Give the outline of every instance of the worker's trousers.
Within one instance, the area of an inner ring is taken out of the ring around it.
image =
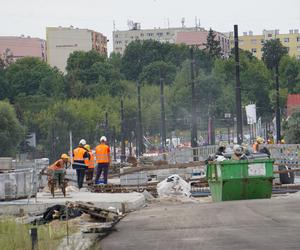
[[[77,182],[79,190],[81,188],[82,188],[84,180],[85,174],[85,170],[86,172],[85,168],[78,168],[77,170],[76,168],[77,178]]]
[[[98,163],[95,182],[96,183],[98,182],[102,172],[103,170],[103,176],[104,184],[107,184],[108,172],[109,163]]]
[[[94,175],[94,168],[89,168],[87,169],[86,170],[86,181],[88,185],[91,185],[92,184],[92,180]]]

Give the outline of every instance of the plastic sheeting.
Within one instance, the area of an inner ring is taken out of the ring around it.
[[[191,189],[189,184],[185,181],[178,175],[175,174],[170,176],[161,182],[157,184],[157,190],[159,197],[178,196],[185,196],[190,197],[191,195],[190,191]]]

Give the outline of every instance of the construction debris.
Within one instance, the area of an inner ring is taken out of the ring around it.
[[[127,186],[125,186],[117,184],[97,185],[92,186],[90,189],[92,192],[99,193],[119,193],[142,192],[145,190],[155,197],[157,196],[157,186],[156,188],[157,182],[152,182],[145,185]]]
[[[163,181],[158,184],[157,186],[157,190],[159,197],[174,196],[185,196],[189,197],[191,196],[190,189],[191,189],[189,184],[185,181],[178,175],[175,174],[170,176]]]
[[[64,220],[74,218],[82,215],[82,211],[79,211],[81,210],[69,206],[61,205],[55,205],[51,207],[50,207],[42,214],[39,215],[44,215],[40,218],[36,219],[31,223],[34,225],[39,225],[48,223],[55,219]]]
[[[92,203],[87,203],[81,202],[77,201],[79,202],[67,202],[68,206],[70,206],[79,210],[84,213],[89,214],[92,218],[96,219],[101,222],[114,222],[119,221],[121,214],[117,212],[101,208],[94,206],[94,204]]]

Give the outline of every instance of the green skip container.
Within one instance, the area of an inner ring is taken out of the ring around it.
[[[210,162],[207,166],[206,177],[208,181],[213,201],[215,202],[224,201],[235,200],[252,199],[271,198],[273,177],[273,165],[274,161],[271,159],[258,159],[256,160],[239,160],[241,161],[232,160],[217,162]]]

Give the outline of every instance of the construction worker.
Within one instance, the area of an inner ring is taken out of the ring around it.
[[[69,156],[66,154],[62,154],[60,159],[58,160],[47,168],[50,170],[54,170],[52,171],[58,170],[62,170],[68,167],[68,164],[70,160]]]
[[[103,170],[104,180],[104,184],[107,184],[108,170],[110,162],[110,149],[108,145],[106,144],[107,142],[107,138],[104,136],[103,135],[100,139],[100,144],[95,148],[96,152],[97,170],[95,182],[97,184],[101,175],[101,174]]]
[[[92,151],[90,147],[90,145],[86,144],[84,147],[88,152],[90,156],[90,159],[85,159],[85,164],[86,164],[88,168],[86,170],[86,181],[88,185],[91,185],[92,183],[92,181],[94,173],[94,164],[95,166],[94,160],[94,156]]]
[[[83,139],[81,139],[79,143],[78,147],[73,150],[73,169],[76,169],[77,177],[77,182],[79,190],[81,188],[82,188],[85,174],[86,168],[87,170],[87,165],[85,164],[85,160],[88,159],[90,159],[90,156],[88,152],[84,147],[86,145],[86,141]]]
[[[244,150],[242,146],[238,145],[234,145],[233,148],[233,153],[231,157],[231,160],[246,160],[247,158],[245,154],[244,155]]]
[[[259,145],[264,143],[264,139],[263,138],[258,136],[256,139],[256,140],[252,147],[253,149],[253,153],[255,153],[259,152]]]
[[[64,195],[65,196],[66,196],[66,192],[65,188],[67,187],[67,180],[65,180],[65,173],[64,169],[68,167],[70,165],[68,164],[70,160],[67,154],[62,154],[59,160],[58,160],[47,168],[48,181],[48,185],[52,195],[53,195],[54,198],[54,192],[56,187],[60,187],[61,188]]]

